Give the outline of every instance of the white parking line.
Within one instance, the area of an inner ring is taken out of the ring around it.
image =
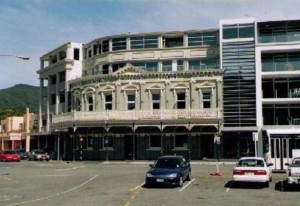
[[[143,183],[137,186],[136,187],[129,190],[130,191],[136,190],[142,187],[145,183],[144,181]]]
[[[81,184],[74,187],[70,189],[57,193],[52,195],[39,198],[35,199],[22,202],[10,204],[8,206],[22,205],[24,204],[40,201],[45,199],[49,199],[54,197],[68,193],[81,187],[98,177],[98,175],[96,175],[92,177]]]
[[[232,180],[229,186],[226,190],[226,192],[229,192],[234,182]]]
[[[75,167],[62,169],[58,169],[55,171],[60,171],[73,170],[83,168],[87,166],[78,166],[80,167]]]
[[[189,186],[194,180],[195,182],[195,179],[191,179],[193,180],[189,181],[189,183],[180,189],[179,192],[183,191],[183,190]]]

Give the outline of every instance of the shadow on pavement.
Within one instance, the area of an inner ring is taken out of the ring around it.
[[[235,182],[232,180],[226,183],[224,187],[226,188],[237,189],[235,188],[242,189],[262,189],[266,187],[264,183],[260,183],[246,182]]]

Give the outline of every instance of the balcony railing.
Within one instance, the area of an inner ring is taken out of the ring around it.
[[[137,111],[133,110],[127,111],[112,111],[108,110],[103,112],[83,112],[77,111],[63,114],[53,115],[52,119],[52,123],[57,123],[77,121],[88,121],[123,120],[172,120],[185,119],[189,120],[196,119],[215,119],[220,118],[220,109],[201,109],[197,110],[185,109],[181,109],[179,110],[149,110]]]

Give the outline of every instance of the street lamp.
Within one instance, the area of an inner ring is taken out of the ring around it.
[[[24,60],[28,60],[31,58],[29,56],[15,55],[1,55],[0,53],[0,56],[7,56],[14,57]]]

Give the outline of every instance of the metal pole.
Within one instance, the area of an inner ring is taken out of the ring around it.
[[[163,130],[162,125],[162,121],[161,123],[160,133],[161,141],[161,157],[163,154],[163,135],[162,134]]]
[[[107,163],[109,159],[108,156],[108,125],[106,122],[105,128],[106,126],[106,130],[104,136],[105,142],[104,143],[106,150],[106,159]]]
[[[60,158],[60,134],[58,134],[58,137],[57,148],[58,146],[57,151],[57,159],[59,162]]]
[[[132,157],[134,162],[135,158],[135,136],[136,138],[134,128],[134,122],[133,125],[133,156]]]

